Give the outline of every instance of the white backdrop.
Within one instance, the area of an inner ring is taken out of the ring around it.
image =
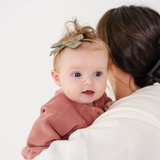
[[[55,91],[58,87],[53,82],[50,72],[52,68],[52,57],[49,57],[50,47],[53,43],[57,42],[62,33],[63,27],[65,22],[72,19],[72,17],[77,17],[82,22],[86,22],[94,28],[100,18],[108,9],[122,5],[138,4],[139,5],[144,4],[160,11],[160,0],[90,0],[0,0],[0,160],[19,160],[23,159],[20,152],[24,146],[32,124],[39,115],[39,108],[53,96]]]

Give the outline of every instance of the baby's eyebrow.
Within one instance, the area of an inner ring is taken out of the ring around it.
[[[83,68],[82,66],[73,66],[75,67],[71,67],[67,70],[75,70]]]
[[[83,66],[73,66],[75,67],[71,67],[67,70],[80,70],[84,68]],[[108,68],[104,67],[100,67],[98,68],[91,68],[96,71],[106,70]]]
[[[106,67],[99,67],[101,68],[97,68],[97,70],[106,70]]]

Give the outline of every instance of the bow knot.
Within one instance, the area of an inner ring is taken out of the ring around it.
[[[65,41],[53,44],[51,47],[52,48],[56,48],[54,50],[50,52],[50,56],[57,52],[58,52],[65,47],[73,48],[77,48],[82,42],[80,40],[84,39],[84,38],[83,34],[81,34],[77,36],[68,41]]]

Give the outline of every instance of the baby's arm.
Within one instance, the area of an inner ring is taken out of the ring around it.
[[[61,138],[59,134],[54,130],[54,128],[53,123],[51,126],[51,121],[53,121],[54,117],[54,115],[52,114],[46,114],[46,112],[42,112],[40,116],[34,123],[31,130],[29,135],[27,139],[27,146],[22,150],[22,154],[24,158],[32,159],[40,153],[41,153],[41,151],[49,147],[50,143],[54,141],[55,140],[60,140]]]
[[[62,94],[58,96],[60,98],[54,98],[52,99],[43,106],[42,106],[41,110],[41,114],[39,118],[34,123],[28,138],[27,141],[27,146],[22,150],[22,154],[25,159],[32,159],[37,155],[43,150],[49,147],[51,142],[55,140],[59,140],[63,139],[64,140],[68,139],[69,135],[77,129],[87,127],[87,123],[85,121],[75,109],[75,104],[73,104]]]

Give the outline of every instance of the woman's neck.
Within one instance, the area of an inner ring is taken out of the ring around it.
[[[132,76],[124,72],[118,68],[114,65],[113,64],[110,70],[109,68],[108,74],[108,78],[111,84],[113,91],[115,95],[116,100],[120,99],[124,97],[128,96],[137,90],[141,88],[137,86],[134,81],[133,77],[130,77]]]

